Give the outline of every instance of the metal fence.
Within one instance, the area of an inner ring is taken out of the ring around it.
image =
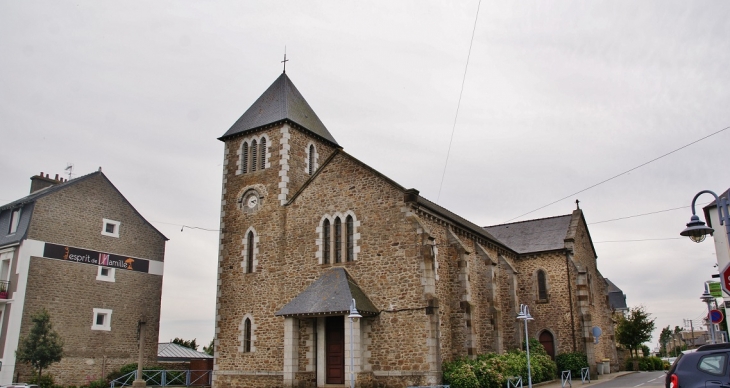
[[[174,386],[184,387],[197,386],[210,386],[212,379],[212,370],[143,370],[143,378],[148,386],[157,386],[161,387]],[[137,379],[137,371],[133,371],[110,382],[110,388],[118,388],[131,386],[133,381]]]

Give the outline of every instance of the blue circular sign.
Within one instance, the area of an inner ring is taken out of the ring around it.
[[[723,318],[723,314],[720,310],[712,309],[709,314],[711,322],[716,324],[722,322]]]

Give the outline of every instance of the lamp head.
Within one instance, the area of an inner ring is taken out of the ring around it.
[[[704,240],[708,234],[711,235],[714,233],[714,229],[707,227],[705,223],[701,221],[697,215],[692,215],[690,222],[686,224],[687,228],[683,230],[680,234],[682,236],[687,236],[693,241],[698,243],[704,241]]]
[[[348,318],[355,319],[363,317],[361,316],[356,308],[356,303],[354,298],[353,297],[352,302],[350,308],[350,313],[348,316]]]

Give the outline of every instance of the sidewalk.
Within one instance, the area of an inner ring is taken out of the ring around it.
[[[591,379],[590,383],[582,383],[580,376],[576,379],[572,379],[572,386],[575,388],[586,387],[600,383],[606,382],[625,375],[635,373],[639,373],[634,371],[621,371],[621,372],[599,375],[597,379]],[[562,387],[560,379],[552,381],[537,384],[533,384],[533,387],[548,388],[560,388]],[[566,387],[570,386],[566,382]]]

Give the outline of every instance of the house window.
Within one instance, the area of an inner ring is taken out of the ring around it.
[[[11,216],[9,232],[7,233],[12,234],[16,232],[19,224],[20,219],[21,209],[16,209],[12,211]]]
[[[258,247],[257,249],[258,239],[259,239],[255,232],[254,228],[249,228],[245,236],[243,241],[244,247],[242,254],[243,254],[243,260],[241,264],[246,274],[255,272],[257,261]]]
[[[91,330],[111,331],[111,321],[112,309],[107,309],[93,308],[93,320]]]
[[[358,243],[360,237],[356,230],[360,224],[356,217],[348,211],[346,215],[337,214],[335,217],[324,216],[321,221],[320,227],[318,231],[320,238],[316,241],[319,246],[318,255],[321,264],[339,263],[356,261],[360,249]]]
[[[119,234],[120,222],[118,221],[110,220],[103,218],[103,225],[102,229],[101,234],[107,236],[119,238]]]
[[[251,341],[252,329],[251,320],[247,317],[244,322],[243,335],[243,353],[247,353],[251,352]]]
[[[538,298],[541,301],[548,301],[548,296],[545,271],[541,270],[538,270],[537,273]]]
[[[96,280],[103,281],[111,282],[115,282],[115,268],[111,268],[107,267],[99,266],[98,269]]]

